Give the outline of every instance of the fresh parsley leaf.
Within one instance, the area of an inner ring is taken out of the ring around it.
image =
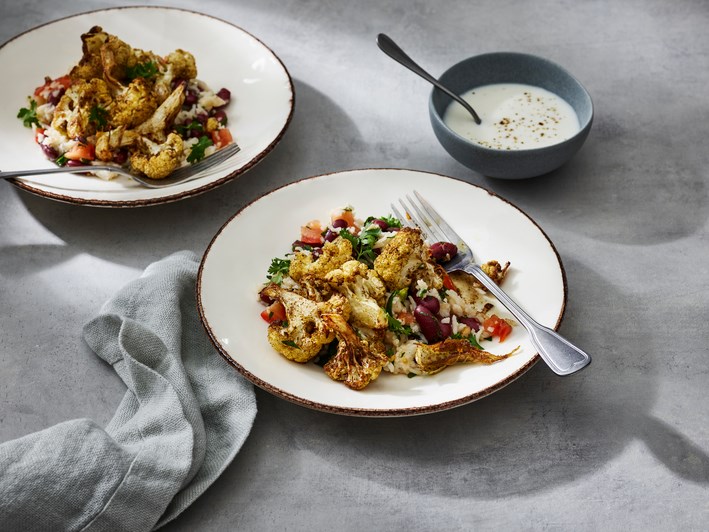
[[[140,77],[147,79],[150,79],[154,77],[158,74],[158,67],[156,63],[152,61],[147,61],[143,63],[138,63],[135,65],[126,69],[126,78],[132,81],[134,79]]]
[[[203,132],[203,125],[197,120],[193,120],[187,124],[183,124],[175,126],[175,130],[178,134],[184,138],[189,138],[191,131],[196,131]]]
[[[475,335],[471,333],[467,339],[472,346],[480,350],[484,350],[484,348],[478,343]]]
[[[397,319],[387,312],[386,314],[388,322],[388,329],[397,334],[406,336],[410,336],[413,332],[410,326],[404,325]]]
[[[403,289],[397,290],[392,291],[387,300],[385,307],[385,312],[392,316],[392,307],[394,298],[397,297],[403,302],[407,298],[408,294],[408,288],[404,287]]]
[[[402,227],[402,223],[399,219],[392,216],[382,216],[378,218],[386,222],[389,227],[396,227],[400,228]]]
[[[187,162],[193,164],[201,160],[205,157],[205,150],[214,144],[207,136],[201,136],[196,144],[192,146],[190,153],[187,158]]]
[[[37,103],[34,99],[30,99],[30,108],[21,108],[18,113],[17,118],[22,120],[25,127],[31,128],[33,124],[40,127],[39,119],[36,114],[37,107]]]
[[[268,269],[267,278],[272,282],[280,285],[282,281],[284,276],[288,275],[289,270],[291,261],[287,259],[273,258],[271,264]]]
[[[370,268],[372,268],[377,255],[373,247],[381,235],[381,228],[374,225],[362,231],[357,236],[344,229],[338,234],[351,242],[353,249],[353,257],[366,265]]]
[[[63,166],[67,163],[67,159],[65,155],[62,154],[61,156],[57,157],[57,159],[55,159],[55,163],[59,166]]]
[[[95,105],[90,109],[89,116],[89,122],[94,124],[97,130],[102,130],[107,124],[108,115],[108,111],[99,105]]]
[[[290,340],[284,340],[281,342],[285,345],[293,348],[300,349],[300,348],[294,341]]]
[[[411,372],[407,374],[408,379],[409,378],[413,378],[417,376],[417,374],[412,372]]]

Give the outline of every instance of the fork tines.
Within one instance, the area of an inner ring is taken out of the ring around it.
[[[431,242],[437,242],[441,241],[454,242],[461,240],[457,235],[430,204],[416,191],[414,191],[415,201],[410,195],[406,195],[406,202],[403,197],[399,199],[399,203],[404,210],[404,216],[402,216],[394,205],[391,205],[394,215],[398,218],[406,225],[410,227],[417,226],[424,234],[427,240]]]

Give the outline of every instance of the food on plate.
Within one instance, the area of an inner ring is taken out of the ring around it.
[[[230,90],[223,88],[215,93],[203,82],[197,79],[196,59],[189,52],[178,49],[163,57],[152,52],[134,48],[97,25],[81,36],[83,54],[79,62],[65,75],[55,79],[47,77],[28,99],[28,107],[21,108],[18,114],[24,125],[33,129],[36,141],[46,157],[60,165],[85,166],[90,173],[92,164],[114,164],[127,167],[154,179],[165,178],[178,168],[194,163],[233,142],[225,110],[231,98]],[[99,177],[110,179],[118,175],[114,172],[96,171]]]
[[[401,221],[391,216],[370,217],[363,221],[356,218],[353,208],[348,206],[333,212],[328,224],[313,220],[303,225],[290,253],[273,259],[266,275],[268,281],[259,293],[264,309],[260,315],[268,324],[267,338],[271,346],[287,359],[301,363],[313,362],[321,366],[327,375],[355,390],[362,390],[383,372],[413,376],[434,374],[454,364],[475,363],[491,364],[509,357],[517,348],[501,356],[486,351],[481,344],[494,339],[502,343],[514,329],[512,320],[502,317],[495,300],[474,278],[463,272],[447,273],[442,265],[457,255],[457,246],[447,242],[426,242],[418,228],[402,227]],[[503,282],[511,265],[491,261],[482,266],[498,285]]]

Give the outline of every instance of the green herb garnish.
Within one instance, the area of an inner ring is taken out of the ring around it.
[[[283,277],[288,275],[289,270],[291,261],[287,259],[273,258],[271,264],[268,269],[267,278],[272,282],[280,285],[283,279]]]
[[[89,122],[94,124],[97,130],[102,130],[107,124],[108,115],[108,111],[99,105],[95,105],[90,109],[89,118]]]
[[[299,347],[294,341],[290,340],[285,340],[281,342],[287,346],[298,349],[300,349]]]
[[[481,350],[485,349],[479,344],[475,335],[471,333],[469,336],[465,337],[461,334],[460,333],[456,333],[451,336],[452,339],[464,339],[468,341],[471,345],[477,349]]]
[[[30,99],[30,108],[21,108],[16,116],[23,121],[24,126],[30,128],[33,124],[40,127],[40,123],[36,113],[37,107],[37,103],[34,99]]]
[[[205,157],[205,150],[214,144],[207,136],[201,136],[196,144],[192,146],[190,153],[187,157],[187,162],[193,164],[201,160]]]
[[[67,163],[67,159],[65,155],[61,155],[55,159],[55,163],[59,166],[63,166]]]
[[[411,327],[407,325],[403,325],[400,321],[388,313],[386,313],[388,324],[388,329],[393,332],[399,335],[409,336],[413,334]]]
[[[147,61],[143,63],[138,63],[131,67],[126,68],[126,78],[132,81],[134,79],[140,77],[147,79],[150,79],[154,77],[158,74],[158,67],[156,63],[152,61]]]
[[[368,228],[360,232],[359,236],[354,235],[346,229],[341,230],[339,235],[352,243],[353,250],[353,257],[366,265],[371,269],[377,256],[373,247],[381,235],[381,228],[375,225],[373,225]]]
[[[408,378],[412,378],[417,376],[417,374],[412,372],[409,372],[407,375]]]
[[[203,131],[203,125],[197,120],[193,120],[188,124],[183,124],[175,126],[175,130],[178,134],[184,138],[187,138],[192,131]]]
[[[389,296],[386,303],[385,310],[388,314],[392,315],[392,309],[394,297],[398,297],[403,302],[407,298],[408,294],[408,289],[409,288],[405,287],[399,290],[394,290]]]

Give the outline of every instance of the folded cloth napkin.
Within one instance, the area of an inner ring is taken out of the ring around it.
[[[69,421],[0,445],[0,530],[145,531],[160,527],[181,513],[217,478],[235,456],[248,435],[257,410],[252,386],[232,369],[213,348],[199,321],[195,303],[195,284],[199,260],[192,252],[179,252],[149,266],[142,276],[121,289],[84,328],[84,339],[100,358],[111,364],[128,389],[115,414],[105,430],[86,418]]]

